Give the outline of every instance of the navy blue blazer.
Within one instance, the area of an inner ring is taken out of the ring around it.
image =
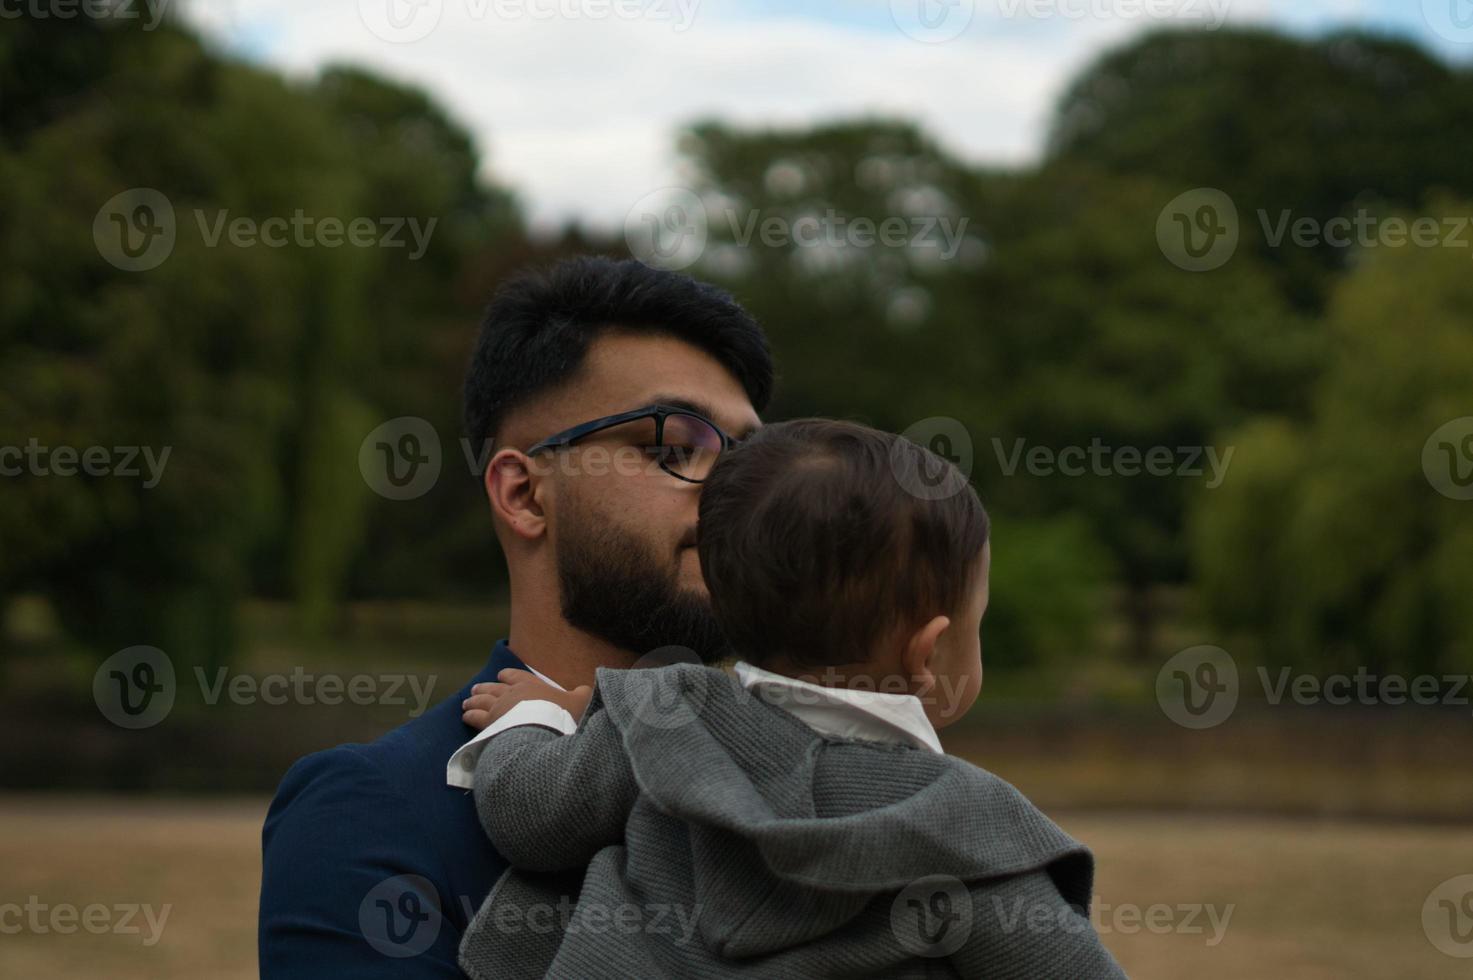
[[[263,866],[258,938],[261,976],[270,980],[332,976],[363,978],[458,978],[457,951],[463,930],[507,865],[490,843],[480,825],[471,792],[446,785],[446,765],[450,755],[474,733],[462,721],[461,703],[474,683],[494,680],[500,669],[525,667],[502,639],[481,672],[458,693],[370,744],[346,744],[304,757],[287,772],[270,807],[263,829]]]

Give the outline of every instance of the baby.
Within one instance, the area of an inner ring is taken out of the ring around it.
[[[1008,784],[985,770],[944,754],[935,732],[970,709],[983,681],[979,627],[988,601],[988,516],[964,477],[947,462],[902,438],[848,422],[813,419],[773,424],[724,454],[701,489],[698,554],[715,615],[739,660],[733,675],[689,662],[648,669],[598,670],[595,686],[564,692],[523,671],[506,671],[500,683],[478,686],[465,706],[469,724],[499,729],[485,741],[474,774],[475,804],[492,843],[512,866],[491,892],[461,941],[460,966],[476,980],[511,977],[891,977],[1087,978],[1123,976],[1088,921],[1093,857]],[[516,721],[535,714],[515,705],[550,700],[580,719],[571,735]]]

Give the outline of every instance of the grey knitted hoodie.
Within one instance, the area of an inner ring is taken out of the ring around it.
[[[514,867],[496,885],[462,939],[460,965],[475,980],[512,977],[643,978],[985,977],[1055,980],[1123,976],[1088,922],[1093,857],[1005,781],[961,760],[906,746],[826,738],[715,669],[679,665],[647,670],[598,670],[594,699],[573,736],[528,726],[493,736],[478,763],[473,787],[480,817],[493,843]]]

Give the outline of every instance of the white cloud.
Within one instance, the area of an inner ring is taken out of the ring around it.
[[[679,180],[674,145],[679,126],[706,116],[747,124],[794,125],[871,113],[912,117],[953,152],[976,162],[1015,163],[1031,160],[1040,151],[1052,106],[1070,77],[1104,49],[1161,22],[1141,17],[999,18],[997,13],[1034,0],[976,0],[976,13],[964,34],[943,44],[921,43],[894,27],[887,0],[848,0],[848,5],[756,14],[730,0],[316,0],[194,0],[192,18],[226,44],[292,73],[312,73],[328,62],[349,61],[426,88],[472,131],[487,162],[488,174],[518,191],[535,223],[544,227],[573,216],[606,229],[620,228],[628,208],[648,191]],[[1284,0],[1233,0],[1232,19],[1275,17]],[[409,33],[425,35],[412,43],[387,43],[369,29],[395,30],[384,12],[392,2]],[[1360,0],[1302,0],[1294,8],[1341,14],[1358,9]],[[641,4],[663,16],[635,18],[617,15]],[[1055,0],[1063,4],[1129,3],[1143,0]],[[560,10],[581,12],[580,16],[535,17]],[[1176,0],[1205,9],[1209,0]],[[693,14],[685,31],[674,25]]]

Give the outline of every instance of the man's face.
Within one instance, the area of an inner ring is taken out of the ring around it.
[[[695,546],[700,485],[682,481],[661,469],[646,450],[654,444],[655,420],[643,419],[595,433],[562,450],[541,453],[532,461],[545,481],[548,544],[556,557],[563,612],[569,623],[639,655],[668,644],[689,647],[704,660],[721,653]],[[544,429],[533,440],[594,419],[659,403],[691,408],[715,422],[729,437],[740,440],[761,424],[741,384],[714,358],[692,345],[668,336],[610,331],[593,341],[577,378],[530,415]]]

